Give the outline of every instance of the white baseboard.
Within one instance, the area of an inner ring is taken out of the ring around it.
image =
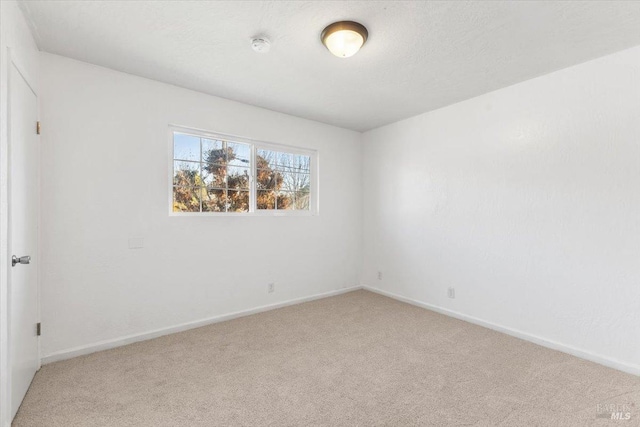
[[[640,376],[640,365],[624,362],[540,337],[521,331],[496,324],[471,316],[372,287],[363,285],[328,292],[286,301],[222,315],[138,334],[131,335],[64,350],[42,357],[41,361],[42,365],[84,355],[162,336],[233,319],[267,311],[363,289],[391,298],[481,326],[552,349],[559,351],[631,374]]]
[[[442,314],[484,327],[552,349],[562,352],[596,363],[631,374],[640,376],[640,365],[628,363],[580,349],[521,331],[496,324],[471,316],[399,295],[372,287],[363,285],[363,289],[388,297]]]
[[[361,285],[332,291],[306,297],[298,298],[277,303],[262,306],[251,309],[230,313],[174,326],[102,341],[87,345],[77,347],[56,352],[42,357],[41,364],[44,365],[58,361],[72,358],[114,348],[179,332],[233,319],[289,306],[342,294],[362,289]]]

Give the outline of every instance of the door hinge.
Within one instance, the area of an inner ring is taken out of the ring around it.
[[[41,133],[41,125],[40,121],[37,121],[36,126],[36,131],[39,136]]]
[[[37,336],[41,336],[41,324],[39,321],[36,326]]]

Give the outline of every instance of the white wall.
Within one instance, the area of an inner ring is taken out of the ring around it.
[[[26,21],[16,2],[2,0],[0,4],[0,425],[9,425],[10,421],[9,400],[10,393],[7,378],[9,371],[8,359],[9,307],[9,267],[8,228],[7,216],[8,212],[8,201],[7,197],[8,185],[8,106],[8,78],[11,62],[17,67],[34,90],[38,92],[39,53]],[[34,167],[38,167],[38,159],[34,159]]]
[[[206,95],[45,53],[41,57],[41,117],[43,124],[42,206],[43,212],[42,352],[46,362],[103,342],[225,314],[358,285],[361,254],[361,134],[354,132]],[[320,215],[303,217],[169,217],[168,212],[168,124],[175,124],[318,150],[320,167]],[[128,249],[128,237],[144,237],[145,248],[136,250]],[[267,294],[267,283],[276,282],[276,293]]]
[[[512,332],[640,375],[640,51],[639,47],[595,60],[365,133],[363,138],[364,192],[364,245],[363,284],[505,328]],[[456,299],[447,299],[447,287],[455,287]]]

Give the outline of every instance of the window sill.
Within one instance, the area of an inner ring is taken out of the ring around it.
[[[306,217],[319,216],[319,213],[315,212],[292,211],[262,212],[172,212],[168,213],[170,217]]]

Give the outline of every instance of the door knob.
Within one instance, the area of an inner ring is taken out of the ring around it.
[[[12,267],[13,267],[17,264],[30,264],[31,257],[29,256],[16,257],[14,254],[12,257]]]

